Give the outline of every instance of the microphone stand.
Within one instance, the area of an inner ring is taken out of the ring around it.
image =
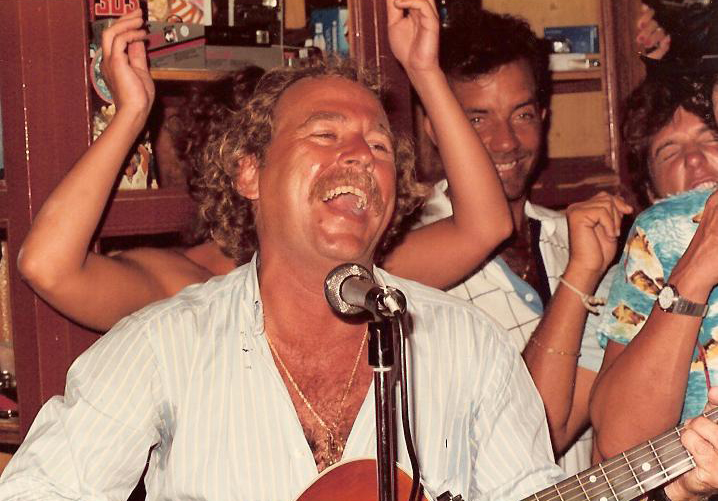
[[[379,501],[396,501],[396,433],[395,380],[393,371],[395,350],[394,345],[398,330],[399,315],[405,311],[406,304],[403,295],[394,289],[377,287],[370,292],[366,301],[367,310],[373,315],[374,321],[368,323],[369,338],[368,349],[369,364],[373,367],[375,402],[375,413],[377,460],[377,484]],[[386,306],[393,303],[395,308]]]
[[[393,372],[395,352],[395,340],[402,335],[402,316],[406,311],[406,299],[402,292],[395,288],[378,286],[367,269],[357,263],[345,263],[334,268],[325,279],[324,290],[328,303],[338,313],[345,315],[352,315],[365,311],[371,314],[373,321],[369,322],[368,328],[369,336],[368,362],[373,368],[373,378],[375,395],[377,471],[378,501],[396,501],[396,418],[395,391],[396,379]],[[405,436],[413,469],[418,476],[418,467],[407,421],[405,428]],[[402,401],[402,412],[406,401],[403,396]],[[416,488],[412,484],[412,496]]]

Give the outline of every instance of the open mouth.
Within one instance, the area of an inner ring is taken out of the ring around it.
[[[498,172],[504,172],[509,171],[516,167],[517,163],[518,165],[518,160],[515,160],[510,162],[504,163],[495,163],[495,166]]]
[[[342,185],[329,190],[324,193],[321,198],[323,202],[335,201],[334,204],[356,211],[364,211],[367,207],[368,198],[365,192],[360,188],[348,185]]]
[[[317,180],[311,190],[310,196],[311,200],[320,200],[334,209],[357,216],[361,216],[370,210],[378,214],[383,210],[383,201],[373,177],[364,171],[350,168],[338,168],[327,172]]]

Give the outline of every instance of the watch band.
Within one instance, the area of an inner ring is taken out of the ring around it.
[[[679,296],[670,310],[674,313],[692,316],[701,317],[701,318],[705,316],[708,310],[708,305],[692,302]]]

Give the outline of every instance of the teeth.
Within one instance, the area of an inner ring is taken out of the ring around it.
[[[706,181],[695,186],[696,189],[707,188],[714,188],[718,186],[718,182],[714,181]]]
[[[495,165],[497,170],[501,172],[502,171],[506,171],[511,169],[515,167],[517,163],[517,161],[511,161],[513,162],[505,163],[496,163]]]
[[[345,185],[343,186],[339,186],[330,190],[323,195],[322,201],[326,202],[342,194],[351,194],[355,195],[358,199],[356,204],[356,208],[360,210],[364,209],[367,205],[367,196],[365,192],[359,188],[353,186]]]

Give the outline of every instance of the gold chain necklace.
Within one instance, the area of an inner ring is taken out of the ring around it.
[[[266,337],[269,346],[274,356],[277,360],[292,386],[314,418],[317,421],[327,434],[328,450],[327,466],[334,464],[341,458],[344,448],[343,444],[338,441],[334,433],[338,433],[340,424],[344,411],[344,405],[354,381],[360,358],[368,337],[368,328],[364,334],[359,350],[355,359],[351,373],[340,402],[336,420],[333,425],[334,431],[329,427],[325,421],[315,410],[290,373],[283,360],[282,360],[268,335]]]

